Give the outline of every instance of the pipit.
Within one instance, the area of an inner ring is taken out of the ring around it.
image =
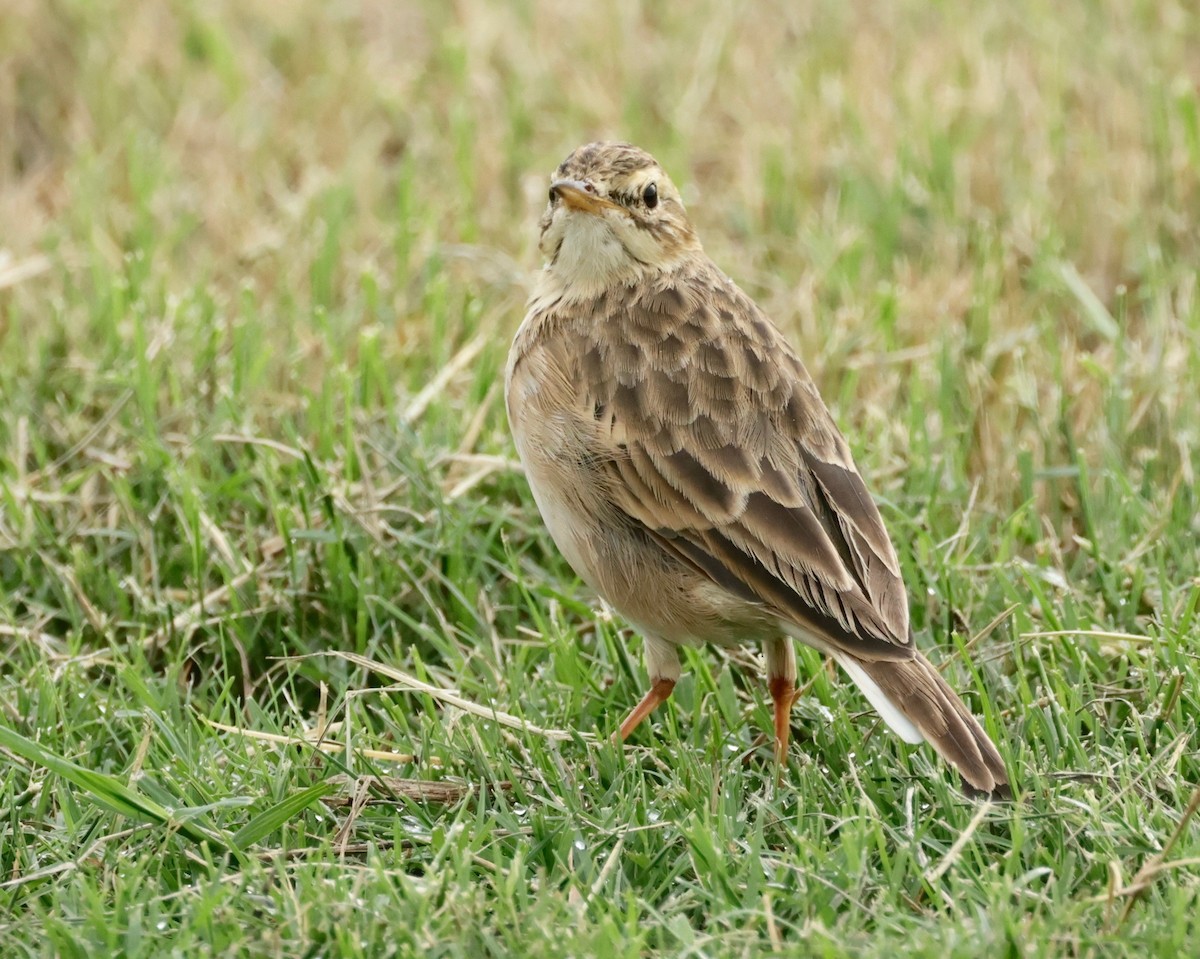
[[[907,598],[896,553],[844,439],[803,364],[774,324],[704,253],[675,186],[651,155],[627,143],[593,143],[578,148],[556,169],[540,226],[540,250],[546,259],[509,355],[505,395],[511,429],[538,508],[556,544],[577,574],[643,634],[651,688],[619,728],[623,740],[670,695],[680,675],[679,645],[762,643],[774,715],[777,758],[785,761],[796,676],[793,637],[828,655],[847,673],[892,730],[910,744],[927,740],[961,775],[969,793],[1007,795],[1009,782],[1001,755],[975,718],[913,642]]]

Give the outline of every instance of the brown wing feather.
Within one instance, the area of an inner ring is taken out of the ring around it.
[[[593,344],[581,363],[591,400],[612,449],[604,464],[613,505],[646,528],[663,547],[737,596],[751,598],[860,658],[905,658],[911,654],[907,604],[896,557],[877,510],[855,468],[849,450],[803,366],[776,329],[732,283],[710,265],[702,273],[672,280],[596,311],[587,326]]]

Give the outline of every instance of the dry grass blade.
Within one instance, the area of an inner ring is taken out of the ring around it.
[[[224,724],[204,717],[205,722],[214,729],[243,736],[250,739],[281,746],[302,746],[326,753],[333,754],[345,752],[347,747],[344,743],[323,738],[316,735],[312,738],[288,736],[243,728]],[[416,762],[417,758],[414,754],[410,754],[371,749],[362,749],[356,748],[354,753],[370,760],[404,764]]]
[[[418,394],[412,399],[400,417],[402,424],[410,426],[421,418],[428,406],[440,395],[444,392],[450,381],[470,364],[493,338],[493,331],[485,330],[466,343]]]
[[[10,253],[4,252],[0,254],[0,290],[12,287],[24,281],[39,275],[49,270],[51,265],[49,258],[43,255],[37,255],[18,261],[14,261]]]
[[[312,654],[333,656],[355,664],[393,680],[403,689],[426,694],[442,702],[475,716],[493,721],[506,727],[527,732],[553,740],[564,741],[580,738],[587,740],[594,739],[590,734],[542,727],[531,723],[515,715],[473,702],[454,690],[431,685],[401,670],[390,667],[360,655],[341,651]]]
[[[1177,826],[1161,851],[1149,857],[1133,878],[1129,885],[1117,890],[1112,894],[1128,897],[1125,906],[1117,923],[1118,928],[1126,922],[1134,905],[1150,887],[1158,876],[1172,869],[1197,862],[1194,858],[1173,863],[1163,862],[1187,829],[1192,818],[1200,807],[1200,786],[1193,791],[1186,808]]]
[[[590,889],[589,898],[599,895],[620,859],[625,846],[626,837],[623,833],[614,845]]]
[[[990,802],[985,802],[977,810],[965,829],[957,838],[945,855],[934,867],[925,873],[926,882],[933,883],[939,880],[953,865],[961,855],[962,851],[987,814],[994,808],[994,804]]]
[[[262,551],[264,562],[257,567],[247,569],[222,586],[216,587],[190,606],[176,614],[169,624],[148,635],[143,641],[143,648],[147,650],[160,648],[176,633],[191,629],[198,625],[202,616],[214,606],[224,604],[238,590],[260,575],[267,562],[273,559],[283,552],[285,544],[281,538],[276,537],[263,544]]]
[[[449,457],[448,461],[454,463],[471,463],[478,464],[476,469],[456,482],[445,494],[445,502],[453,502],[465,495],[481,482],[494,474],[504,472],[521,472],[522,468],[519,462],[505,457],[476,455],[472,456]]]
[[[782,954],[783,944],[775,918],[770,893],[763,892],[763,911],[767,928],[768,938],[774,952]]]
[[[338,830],[333,842],[338,851],[340,856],[344,857],[359,814],[370,798],[370,792],[367,777],[355,778],[353,787],[349,795],[339,796],[336,805],[345,805],[349,807],[349,812]]]
[[[270,449],[297,461],[303,461],[304,453],[295,447],[270,438],[229,433],[217,433],[212,438],[214,442],[251,446],[257,446]]]
[[[1086,637],[1144,644],[1153,643],[1157,641],[1154,637],[1113,631],[1086,629],[1071,629],[1067,630],[1059,630],[1026,632],[1021,634],[1022,639],[1058,638],[1063,637]]]
[[[399,799],[406,799],[424,803],[453,804],[479,791],[483,787],[466,783],[424,780],[387,776],[379,777],[373,776],[353,777],[340,774],[328,777],[327,782],[339,785],[343,792],[324,798],[326,803],[333,806],[344,806],[392,803]],[[486,788],[506,791],[512,788],[510,783],[489,784]]]

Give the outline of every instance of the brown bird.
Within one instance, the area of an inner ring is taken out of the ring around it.
[[[774,714],[777,757],[785,758],[797,670],[791,636],[832,657],[853,680],[892,730],[910,744],[926,740],[957,769],[972,794],[1006,795],[1009,783],[1001,755],[975,718],[912,641],[907,599],[896,553],[848,448],[805,367],[774,324],[704,253],[675,186],[651,155],[627,143],[591,143],[575,150],[554,173],[538,245],[546,260],[510,352],[506,382],[507,415],[535,500],[554,540],[574,570],[644,635],[651,689],[619,728],[623,740],[670,695],[680,675],[679,644],[762,642]]]

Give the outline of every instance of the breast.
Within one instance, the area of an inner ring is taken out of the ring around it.
[[[538,509],[555,544],[576,574],[638,630],[678,644],[716,643],[729,646],[757,639],[770,619],[735,598],[661,548],[649,532],[616,510],[604,495],[604,486],[586,463],[593,452],[579,439],[581,422],[553,413],[544,416],[526,415],[523,429],[514,429],[517,447]]]
[[[593,544],[603,532],[604,505],[597,490],[588,481],[586,465],[595,455],[587,436],[587,417],[582,414],[583,394],[569,366],[569,354],[554,337],[529,342],[527,327],[536,317],[530,315],[518,333],[506,378],[506,404],[513,438],[538,508],[554,541],[576,573],[598,590],[597,559]]]
[[[583,338],[545,321],[531,313],[518,333],[507,372],[506,401],[514,441],[537,505],[554,542],[576,573],[639,630],[676,643],[714,642],[729,645],[755,638],[769,618],[716,586],[707,577],[661,547],[654,534],[615,506],[606,485],[614,474],[599,465],[622,454],[609,432],[608,418],[595,416],[599,397],[584,366]]]

